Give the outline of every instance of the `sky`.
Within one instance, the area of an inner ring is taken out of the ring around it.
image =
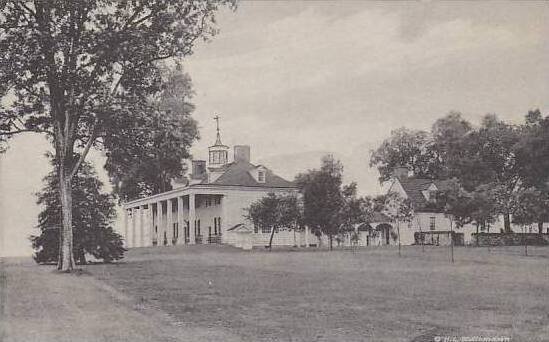
[[[502,119],[518,123],[529,109],[538,108],[547,115],[549,110],[549,2],[462,2],[260,1],[242,1],[235,12],[223,9],[217,16],[219,34],[210,41],[198,43],[194,54],[183,62],[193,81],[196,109],[194,116],[199,123],[201,138],[191,149],[195,159],[207,158],[207,147],[215,141],[214,115],[219,114],[223,142],[228,145],[251,144],[252,161],[263,164],[290,180],[296,173],[318,167],[321,155],[332,153],[344,163],[346,182],[357,181],[361,195],[379,193],[378,172],[368,167],[369,153],[394,129],[403,127],[428,130],[435,120],[451,111],[458,111],[475,124],[485,113],[495,113]],[[0,255],[27,255],[32,252],[27,236],[37,233],[36,218],[39,211],[35,196],[49,167],[43,155],[50,145],[40,137],[26,134],[12,140],[8,152],[0,157]],[[99,153],[92,153],[91,158],[100,170],[103,160]]]

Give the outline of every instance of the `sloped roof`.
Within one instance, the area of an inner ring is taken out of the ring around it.
[[[420,210],[425,209],[428,204],[427,199],[422,192],[427,190],[433,183],[437,188],[439,190],[444,190],[448,189],[451,180],[436,180],[421,178],[413,178],[399,177],[398,180],[406,193],[412,204],[415,210]]]
[[[245,225],[241,223],[240,223],[228,229],[227,231],[237,232],[250,233],[253,231],[252,229]]]
[[[257,182],[248,172],[258,167],[246,161],[237,161],[225,165],[222,169],[223,174],[210,184],[221,185],[246,186],[265,187],[288,188],[292,188],[296,186],[293,183],[282,178],[274,174],[273,172],[266,168],[265,179],[264,183]]]

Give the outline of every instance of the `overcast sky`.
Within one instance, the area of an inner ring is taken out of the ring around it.
[[[434,120],[452,110],[459,110],[475,124],[484,113],[495,113],[505,120],[519,122],[530,108],[540,108],[546,115],[549,111],[549,2],[397,2],[377,3],[354,1],[344,2],[243,1],[236,12],[222,11],[218,16],[220,34],[208,43],[201,43],[184,65],[194,82],[196,111],[194,116],[199,122],[202,139],[192,148],[196,158],[205,158],[207,149],[215,140],[214,114],[220,114],[223,143],[228,145],[249,144],[252,148],[252,159],[291,179],[297,172],[317,166],[322,153],[332,152],[344,162],[347,181],[357,180],[362,194],[378,192],[377,173],[368,168],[369,150],[373,148],[394,129],[403,126],[428,130]],[[40,138],[28,135],[12,140],[10,150],[0,158],[0,222],[4,243],[0,242],[0,252],[9,255],[31,253],[27,236],[33,233],[38,211],[33,193],[41,188],[41,179],[49,169],[42,155],[50,146]],[[100,164],[102,159],[96,154],[91,157]]]

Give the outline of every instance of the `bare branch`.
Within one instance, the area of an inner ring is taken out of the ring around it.
[[[52,136],[54,135],[53,132],[47,130],[37,129],[20,129],[16,130],[8,132],[0,132],[0,136],[11,136],[22,133],[44,133],[49,135]]]

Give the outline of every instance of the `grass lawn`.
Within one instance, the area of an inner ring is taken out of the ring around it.
[[[297,251],[243,251],[221,246],[179,246],[175,247],[132,249],[121,264],[85,266],[85,271],[138,302],[166,313],[173,324],[185,328],[210,330],[245,341],[432,341],[435,335],[470,336],[509,336],[514,341],[549,341],[549,248],[529,248],[530,256],[524,257],[522,248],[455,248],[455,265],[448,262],[448,249],[443,247],[427,247],[423,253],[420,247],[404,247],[400,259],[395,248],[371,248],[352,251],[321,251],[313,249]]]

